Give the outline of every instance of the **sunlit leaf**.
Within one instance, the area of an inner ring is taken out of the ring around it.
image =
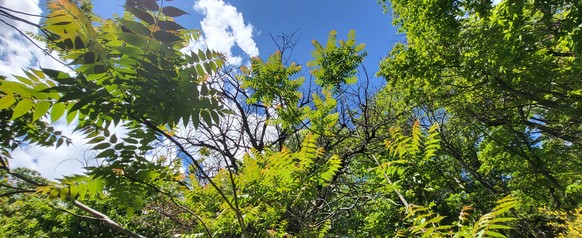
[[[51,107],[51,103],[46,101],[40,101],[36,106],[33,115],[33,121],[35,121],[46,114],[50,108]]]
[[[19,101],[15,107],[12,115],[11,120],[13,120],[20,117],[28,112],[32,108],[33,104],[33,102],[29,99],[24,99],[20,101]]]

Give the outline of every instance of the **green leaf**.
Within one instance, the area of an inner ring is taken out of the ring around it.
[[[141,48],[130,46],[121,46],[114,48],[117,50],[122,54],[130,56],[138,56],[143,54],[143,50]]]
[[[200,122],[200,112],[199,110],[195,110],[192,114],[192,123],[196,130],[197,129],[198,129]]]
[[[14,98],[13,94],[8,94],[10,95],[6,95],[1,98],[0,99],[0,110],[6,109],[7,108],[13,105],[16,101]]]
[[[77,195],[79,191],[79,188],[77,186],[73,185],[69,186],[69,193],[70,197],[74,199]]]
[[[33,83],[33,81],[27,78],[21,76],[13,75],[13,77],[14,77],[21,82],[26,85],[32,85]]]
[[[128,207],[126,208],[127,216],[130,217],[134,214],[135,210],[135,208],[130,206],[131,207]]]
[[[113,149],[108,149],[106,150],[105,150],[100,153],[96,156],[94,157],[97,158],[106,158],[113,157],[115,154],[115,150]],[[105,144],[104,142],[103,144]],[[107,148],[106,146],[105,148]]]
[[[113,144],[117,142],[118,139],[117,138],[115,134],[113,134],[110,138],[110,143],[114,143]]]
[[[493,237],[507,238],[506,237],[506,236],[500,233],[493,231],[488,230],[488,232],[487,230],[485,234],[488,236]]]
[[[51,110],[51,122],[55,122],[62,117],[66,109],[66,105],[62,103],[57,103],[55,104],[54,104]]]
[[[205,53],[200,49],[199,50],[197,55],[200,59],[200,61],[205,61],[206,59]]]
[[[54,187],[51,187],[51,189],[49,195],[50,198],[56,198],[59,194],[59,189]]]
[[[106,138],[103,136],[100,136],[96,137],[87,142],[89,144],[94,144],[104,141]]]
[[[131,21],[123,19],[118,19],[121,23],[124,26],[131,31],[137,34],[145,36],[149,36],[151,33],[151,32],[146,26],[139,22]]]
[[[98,150],[105,149],[110,147],[110,144],[107,142],[103,142],[103,143],[95,145],[95,146],[90,149],[92,150]]]
[[[154,34],[154,38],[160,41],[170,43],[182,40],[181,38],[171,33],[164,31],[156,31]]]
[[[213,111],[211,111],[211,114],[210,112],[213,121],[217,124],[219,123],[220,119],[220,118],[217,112]]]
[[[167,6],[162,8],[162,13],[167,16],[172,17],[178,17],[188,13],[178,8],[171,6]]]
[[[51,103],[47,101],[40,101],[36,106],[33,115],[33,121],[35,121],[47,113],[51,106]]]
[[[208,111],[204,110],[205,111],[201,111],[201,115],[204,121],[207,125],[212,125],[212,122],[210,113]]]
[[[205,72],[203,68],[199,63],[197,66],[196,64],[196,68],[195,66],[198,75],[205,75]]]
[[[88,182],[87,186],[89,198],[94,198],[97,194],[99,187],[98,181],[93,181],[89,183]]]
[[[68,188],[61,188],[59,189],[60,197],[63,201],[64,200],[68,197],[69,193]]]
[[[82,38],[78,36],[76,38],[75,36],[74,43],[74,48],[77,49],[83,49],[85,48],[85,44]]]
[[[147,40],[140,36],[132,33],[117,33],[117,36],[123,41],[132,45],[142,48],[146,47],[148,43]]]
[[[11,119],[12,120],[16,119],[27,113],[32,107],[33,106],[33,102],[29,99],[23,99],[18,103],[14,109]]]
[[[69,125],[77,116],[78,112],[79,111],[69,111],[69,112],[66,117],[66,120]]]
[[[87,192],[87,184],[83,183],[82,183],[78,185],[78,199],[83,200]]]
[[[205,62],[204,64],[203,62],[203,66],[206,72],[210,74],[211,72],[212,74],[212,70],[209,64],[207,63],[209,62]]]

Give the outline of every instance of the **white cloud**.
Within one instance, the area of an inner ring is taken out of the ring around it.
[[[59,69],[63,71],[66,67],[46,55],[44,51],[34,46],[29,40],[24,37],[16,29],[24,33],[29,32],[38,32],[35,26],[0,15],[0,30],[2,33],[0,36],[0,74],[6,76],[13,74],[23,74],[21,69],[31,67],[40,67]],[[31,14],[38,15],[42,13],[38,0],[21,0],[17,1],[11,0],[0,0],[0,6],[6,8]],[[38,25],[40,21],[39,17],[27,15],[9,11],[4,11]],[[41,42],[34,42],[42,47],[46,46]]]
[[[89,150],[89,146],[85,144],[86,141],[83,136],[77,133],[72,133],[72,127],[61,124],[57,124],[55,129],[61,131],[74,142],[69,146],[64,145],[58,148],[52,147],[42,147],[34,145],[30,145],[19,148],[12,152],[12,156],[13,160],[10,161],[10,168],[25,167],[39,171],[43,177],[50,179],[60,178],[66,175],[79,174],[84,172],[83,166],[95,166],[97,161],[90,159],[96,156],[94,152]]]
[[[35,46],[20,33],[37,32],[37,28],[32,25],[6,17],[3,13],[0,17],[0,55],[0,75],[6,76],[23,74],[22,69],[42,67],[68,71],[68,69],[63,65],[50,57],[41,49]],[[83,141],[80,135],[69,135],[76,143],[70,147],[63,146],[59,148],[49,147],[50,148],[30,145],[15,150],[12,154],[13,159],[10,162],[11,168],[22,167],[26,167],[37,170],[44,176],[51,179],[82,172],[83,168],[86,164],[81,163],[79,159],[85,157],[87,148],[83,143],[78,143]],[[0,0],[0,6],[9,9],[35,15],[39,15],[43,12],[39,6],[39,0]],[[39,17],[23,14],[3,9],[1,10],[35,24],[39,24],[41,19]],[[65,134],[70,134],[72,129],[62,125],[56,125],[56,129],[65,131]],[[42,42],[35,41],[35,43],[41,47],[46,47]]]
[[[209,48],[226,54],[227,62],[233,66],[239,66],[243,64],[243,59],[249,57],[255,57],[259,55],[259,51],[253,38],[253,26],[249,23],[245,23],[243,15],[237,8],[221,0],[195,0],[194,9],[205,17],[200,23],[203,36],[198,40],[191,43],[184,51]],[[242,116],[246,116],[249,128],[255,138],[260,137],[266,120],[265,115],[250,112],[246,115],[229,114],[222,118],[219,125],[197,130],[191,126],[178,129],[181,136],[219,148],[230,153],[240,160],[251,146],[251,138],[245,131],[243,127]],[[204,160],[204,166],[212,172],[212,168],[222,168],[226,167],[220,153],[216,153],[211,159]],[[274,126],[270,125],[265,128],[265,141],[269,142],[277,138],[277,132]],[[233,85],[225,87],[225,79],[219,77],[214,79],[218,83],[212,85],[218,89],[228,89]],[[233,55],[233,49],[236,45],[243,51],[244,55]],[[233,102],[227,101],[225,107],[238,111]],[[223,144],[215,139],[224,135],[228,138]],[[198,147],[194,147],[189,149],[192,154],[198,157],[197,153]],[[255,35],[260,35],[260,31]],[[248,60],[245,64],[249,64]]]
[[[72,131],[78,123],[77,119],[68,125],[63,118],[53,125],[55,130],[62,132],[62,134],[71,140],[72,144],[68,146],[65,144],[58,148],[54,147],[43,147],[31,144],[24,146],[18,148],[11,153],[13,160],[10,161],[10,168],[25,167],[39,171],[43,177],[50,179],[57,179],[67,175],[80,174],[86,172],[84,167],[91,166],[97,166],[101,164],[103,160],[94,158],[99,152],[90,149],[93,145],[87,143],[88,141],[82,133]],[[110,133],[114,134],[119,138],[123,138],[127,136],[127,129],[120,124],[116,126],[110,125],[108,129]]]
[[[247,56],[254,57],[259,55],[259,51],[253,39],[253,26],[250,24],[245,24],[242,13],[238,12],[237,8],[221,0],[198,0],[193,7],[197,11],[206,17],[200,22],[204,37],[201,41],[205,42],[207,47],[213,50],[225,53],[230,64],[238,67],[242,64],[243,56],[233,56],[232,49],[236,44]],[[200,42],[190,45],[190,48],[194,49],[201,46]]]

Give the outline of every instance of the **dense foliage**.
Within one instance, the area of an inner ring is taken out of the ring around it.
[[[286,61],[290,37],[282,36],[281,48],[266,59],[253,58],[249,67],[233,68],[225,64],[223,54],[209,50],[183,53],[183,47],[200,36],[197,31],[185,29],[173,20],[187,13],[162,0],[126,0],[124,16],[105,20],[93,14],[90,1],[50,0],[41,35],[35,35],[70,68],[68,72],[45,68],[25,70],[24,75],[4,75],[0,81],[1,154],[0,159],[0,236],[13,237],[174,237],[509,237],[574,237],[580,234],[582,187],[581,141],[582,64],[579,60],[582,18],[578,1],[503,1],[495,6],[490,1],[410,0],[379,1],[394,14],[395,23],[406,36],[406,42],[396,44],[387,58],[381,61],[379,75],[387,80],[387,85],[375,90],[362,64],[366,56],[365,45],[357,42],[353,30],[341,41],[333,30],[325,44],[314,41],[313,60],[306,63],[310,75],[301,75],[303,65]],[[71,139],[54,129],[56,123],[68,123],[85,136],[101,165],[86,168],[86,173],[49,182],[32,170],[10,168],[12,150],[32,144],[57,147],[71,144]]]

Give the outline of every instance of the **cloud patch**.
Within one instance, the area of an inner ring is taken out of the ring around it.
[[[204,16],[204,18],[200,23],[205,37],[201,40],[205,42],[207,47],[226,54],[229,64],[236,66],[240,66],[244,57],[233,55],[232,50],[236,44],[248,57],[254,57],[259,55],[259,51],[253,38],[253,26],[245,23],[242,13],[238,12],[237,8],[221,0],[197,0],[192,8]],[[200,47],[200,43],[194,43],[189,47],[193,49]]]
[[[0,74],[6,76],[13,74],[24,74],[20,69],[31,67],[40,67],[57,69],[66,71],[66,67],[48,56],[44,51],[36,47],[17,30],[19,30],[23,33],[32,32],[36,33],[37,29],[35,26],[0,15],[0,30],[3,34],[0,34]],[[23,12],[39,16],[42,12],[38,0],[21,0],[17,1],[11,0],[0,0],[0,6],[5,8]],[[35,24],[39,24],[41,18],[34,16],[22,14],[6,10],[5,12]],[[46,46],[41,42],[34,42],[41,47]]]
[[[36,33],[38,29],[34,26],[11,18],[5,15],[7,13],[35,24],[39,24],[42,18],[33,15],[39,15],[43,13],[39,5],[39,0],[0,0],[0,5],[5,13],[0,15],[0,56],[0,74],[9,78],[13,75],[24,75],[22,69],[43,67],[65,71],[69,71],[65,66],[53,59],[42,50],[35,46],[21,34],[31,32]],[[72,174],[82,172],[84,167],[88,163],[84,163],[78,158],[82,158],[86,155],[87,147],[81,144],[76,144],[70,147],[63,146],[57,149],[52,147],[42,147],[31,145],[21,147],[12,152],[12,160],[9,161],[11,168],[22,167],[30,168],[38,171],[45,177],[53,179]],[[63,125],[56,125],[56,130],[62,130],[69,135],[73,128],[68,128]],[[74,142],[78,143],[83,140],[80,135],[70,135]],[[34,41],[38,46],[45,47],[45,43]],[[14,11],[24,12],[32,15],[22,14]]]

